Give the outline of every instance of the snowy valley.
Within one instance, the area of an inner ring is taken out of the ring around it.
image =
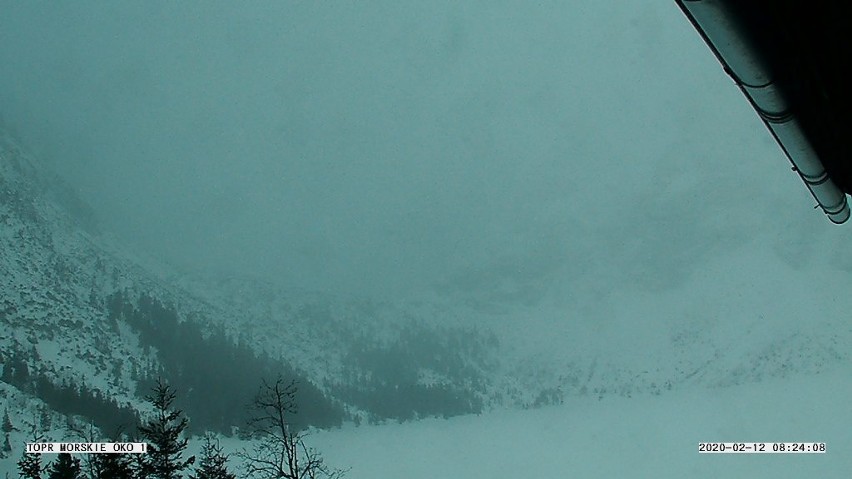
[[[273,2],[252,8],[232,2],[71,2],[52,4],[0,0],[0,404],[0,477],[13,478],[26,442],[132,439],[136,423],[157,416],[148,397],[160,377],[176,390],[176,405],[188,417],[189,454],[201,454],[204,433],[218,437],[240,478],[246,465],[236,453],[259,442],[248,433],[249,406],[264,381],[295,381],[297,411],[287,424],[350,479],[617,477],[847,477],[852,467],[852,295],[852,230],[823,219],[772,137],[674,3],[629,1],[616,7],[579,2]],[[826,454],[697,454],[702,442],[825,442]]]
[[[2,145],[2,310],[3,404],[15,428],[9,435],[13,447],[1,463],[10,472],[27,434],[38,430],[59,440],[73,440],[67,425],[98,421],[105,430],[146,411],[145,388],[159,374],[190,387],[184,409],[202,419],[207,429],[230,435],[239,429],[239,414],[216,414],[195,407],[204,395],[192,400],[193,385],[216,384],[220,394],[236,386],[223,381],[240,379],[244,402],[253,394],[251,380],[283,372],[305,384],[305,425],[328,429],[315,437],[337,462],[357,462],[344,443],[388,433],[437,446],[435,461],[449,453],[433,443],[442,444],[444,417],[463,416],[445,423],[448,430],[477,436],[493,420],[524,431],[517,421],[551,421],[545,417],[585,419],[585,429],[566,428],[564,441],[583,442],[578,433],[593,427],[588,418],[614,411],[643,415],[646,408],[675,408],[686,397],[703,397],[726,418],[722,397],[736,396],[768,380],[777,389],[790,388],[791,398],[778,398],[785,409],[802,402],[798,384],[825,384],[807,376],[829,373],[835,382],[847,377],[852,332],[829,285],[842,285],[844,270],[817,289],[803,272],[746,247],[711,265],[692,281],[707,284],[660,294],[651,302],[641,290],[613,295],[597,324],[581,323],[548,338],[525,330],[523,315],[536,315],[535,321],[553,321],[547,298],[532,306],[486,310],[471,302],[431,294],[394,303],[285,290],[257,280],[224,279],[212,281],[181,274],[128,251],[80,217],[86,207],[68,201],[60,183],[6,133]],[[773,299],[737,296],[738,281],[711,289],[710,285],[746,261],[765,261],[777,270],[766,287]],[[814,296],[824,295],[819,316],[802,305],[784,304],[785,288],[811,289]],[[194,341],[193,355],[233,355],[221,362],[209,357],[191,372],[202,376],[196,383],[181,375],[191,362],[178,352]],[[651,442],[657,433],[635,426],[634,434]],[[184,333],[177,348],[163,338]],[[471,467],[477,461],[461,455],[453,460]],[[725,300],[709,312],[700,305]],[[74,389],[80,392],[72,405],[67,396]],[[241,404],[230,397],[231,413]],[[603,342],[576,339],[603,336]],[[598,438],[608,439],[614,424]],[[424,426],[403,425],[421,419]],[[680,445],[693,454],[694,444]],[[688,406],[675,414],[692,414]],[[383,467],[366,462],[364,469]],[[644,321],[638,330],[630,323]]]

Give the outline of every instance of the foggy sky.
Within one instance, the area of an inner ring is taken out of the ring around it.
[[[796,230],[799,242],[810,228],[828,228],[828,221],[810,209],[807,193],[746,102],[675,5],[671,1],[417,2],[20,2],[0,0],[0,114],[38,154],[55,166],[94,207],[104,224],[143,249],[184,267],[252,274],[311,289],[394,295],[430,287],[453,294],[469,291],[532,303],[552,289],[592,295],[624,284],[653,291],[675,287],[713,257],[750,242]],[[771,243],[782,250],[789,240]]]

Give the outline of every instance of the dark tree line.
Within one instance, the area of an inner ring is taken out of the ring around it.
[[[71,380],[58,384],[53,383],[43,371],[28,366],[28,359],[36,359],[31,357],[32,353],[27,352],[21,348],[13,348],[4,355],[3,371],[0,380],[19,389],[36,395],[52,409],[66,415],[79,415],[87,418],[99,428],[105,431],[110,431],[135,427],[138,422],[138,415],[131,406],[119,404],[115,399],[104,396],[99,390],[93,389],[84,384],[77,384]]]
[[[406,420],[429,416],[448,417],[481,412],[483,405],[481,396],[486,394],[485,382],[477,368],[486,369],[488,351],[495,346],[496,338],[480,334],[475,331],[439,331],[416,324],[400,332],[399,338],[390,344],[377,345],[369,338],[356,339],[345,360],[344,381],[336,387],[337,396],[343,400],[371,413],[373,418],[379,420],[387,418]],[[445,380],[425,385],[419,376],[424,369],[433,372]]]
[[[132,362],[132,377],[136,380],[140,397],[155,384],[156,378],[163,377],[183,393],[177,402],[192,420],[189,427],[193,435],[211,431],[227,435],[244,424],[247,417],[243,405],[251,401],[251,391],[263,378],[280,376],[299,383],[300,414],[292,422],[297,430],[312,426],[323,428],[339,426],[346,417],[341,404],[351,404],[369,413],[371,418],[407,420],[428,416],[453,416],[481,411],[485,385],[480,371],[487,367],[487,354],[494,339],[473,331],[434,331],[418,325],[401,331],[399,340],[389,345],[377,345],[369,338],[356,339],[344,362],[344,379],[333,388],[334,397],[327,396],[303,375],[283,362],[258,353],[246,343],[230,337],[222,329],[202,327],[204,320],[180,318],[175,308],[145,294],[135,299],[123,293],[115,293],[104,302],[109,320],[117,330],[119,322],[128,323],[137,333],[144,348],[156,350],[161,366],[148,369]],[[37,395],[59,412],[86,416],[104,431],[132,428],[138,420],[134,411],[84,384],[50,382],[44,373],[34,368],[39,363],[34,351],[19,346],[10,351],[0,353],[3,365],[0,380]],[[425,385],[419,376],[423,369],[436,372],[444,380]]]
[[[173,386],[186,392],[180,403],[192,420],[190,427],[192,433],[211,431],[229,435],[233,427],[243,425],[247,419],[244,406],[252,400],[252,391],[263,378],[281,376],[300,382],[298,402],[303,406],[294,424],[296,428],[340,426],[344,418],[343,409],[337,402],[329,398],[304,376],[283,362],[258,353],[247,344],[232,340],[221,329],[204,331],[197,320],[181,320],[174,309],[147,295],[142,295],[135,304],[119,292],[108,298],[107,305],[111,321],[124,320],[138,332],[142,344],[148,348],[156,348],[163,370],[143,372],[139,380],[140,389],[146,390],[154,385],[154,379],[162,375]]]
[[[43,464],[42,455],[24,452],[18,463],[19,476],[23,479],[184,479],[236,479],[236,475],[228,470],[228,457],[213,434],[205,435],[200,457],[185,457],[188,440],[186,436],[189,422],[183,411],[175,407],[176,392],[160,378],[147,398],[155,413],[138,427],[138,436],[117,438],[143,441],[148,444],[148,454],[89,454],[84,460],[66,453],[61,454],[50,464]],[[243,450],[239,454],[244,461],[247,477],[261,479],[337,479],[343,476],[345,471],[327,466],[319,452],[307,446],[304,441],[305,433],[291,426],[298,410],[296,400],[298,389],[293,381],[287,382],[280,377],[273,383],[264,382],[251,404],[252,418],[250,423],[257,446],[250,451]],[[88,432],[77,431],[86,442],[98,442],[93,427]],[[35,435],[32,442],[42,442],[45,438]]]
[[[354,404],[373,414],[371,420],[380,420],[389,418],[404,421],[433,416],[445,418],[478,412],[482,409],[482,401],[468,392],[449,385],[439,384],[427,385],[417,384],[413,382],[376,384],[367,382],[339,387],[341,395]]]

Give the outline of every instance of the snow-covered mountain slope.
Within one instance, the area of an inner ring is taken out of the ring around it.
[[[124,328],[113,328],[105,319],[101,301],[104,296],[117,288],[130,287],[136,282],[145,282],[145,277],[137,277],[138,267],[116,255],[109,247],[81,225],[92,225],[83,211],[61,208],[56,192],[61,184],[38,166],[5,132],[0,139],[0,244],[0,289],[2,296],[0,343],[5,357],[14,349],[24,346],[31,351],[29,367],[41,367],[53,380],[74,379],[120,397],[128,398],[132,393],[132,386],[125,374],[109,375],[114,370],[124,373],[128,363],[147,360],[140,350],[135,337]],[[124,363],[117,368],[116,360]]]
[[[493,348],[488,336],[468,326],[446,324],[394,305],[301,292],[282,291],[257,280],[194,280],[148,258],[133,253],[98,230],[81,205],[71,209],[73,195],[5,132],[0,143],[0,221],[0,288],[2,295],[0,346],[4,361],[4,380],[15,387],[36,390],[35,380],[47,381],[55,386],[82,385],[122,404],[139,404],[138,380],[162,370],[182,371],[185,364],[165,364],[177,357],[150,339],[176,333],[156,330],[194,322],[199,343],[214,332],[275,359],[353,411],[367,411],[372,419],[387,416],[374,408],[380,392],[409,388],[407,394],[431,393],[437,401],[456,401],[452,415],[478,409],[492,396],[488,374]],[[441,406],[421,408],[393,413],[406,417],[429,413],[447,413]]]
[[[847,267],[816,262],[812,267],[783,259],[777,247],[763,248],[759,238],[738,243],[672,288],[643,288],[615,276],[587,277],[570,296],[535,277],[504,286],[507,298],[520,291],[522,301],[496,301],[494,289],[443,288],[394,301],[344,297],[315,292],[287,290],[259,279],[194,277],[132,252],[97,229],[87,209],[5,132],[0,139],[0,348],[4,361],[4,395],[16,404],[15,423],[36,423],[39,390],[20,390],[14,383],[23,361],[31,375],[39,375],[58,386],[67,383],[82,384],[121,404],[141,405],[137,384],[146,373],[184,364],[164,364],[171,356],[149,343],[130,317],[146,301],[174,314],[178,323],[195,322],[205,338],[218,332],[289,366],[347,411],[352,419],[411,419],[428,415],[453,415],[499,407],[539,407],[579,395],[597,398],[643,394],[661,395],[687,387],[718,388],[790,376],[849,368],[852,327],[844,316]],[[121,312],[112,307],[118,297],[131,309]]]

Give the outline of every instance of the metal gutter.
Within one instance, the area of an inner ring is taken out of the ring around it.
[[[850,218],[850,212],[845,193],[832,181],[819,157],[804,132],[786,100],[774,81],[771,71],[756,52],[753,40],[727,2],[720,0],[676,0],[677,3],[747,98],[786,155],[820,207],[834,224],[842,224]]]

